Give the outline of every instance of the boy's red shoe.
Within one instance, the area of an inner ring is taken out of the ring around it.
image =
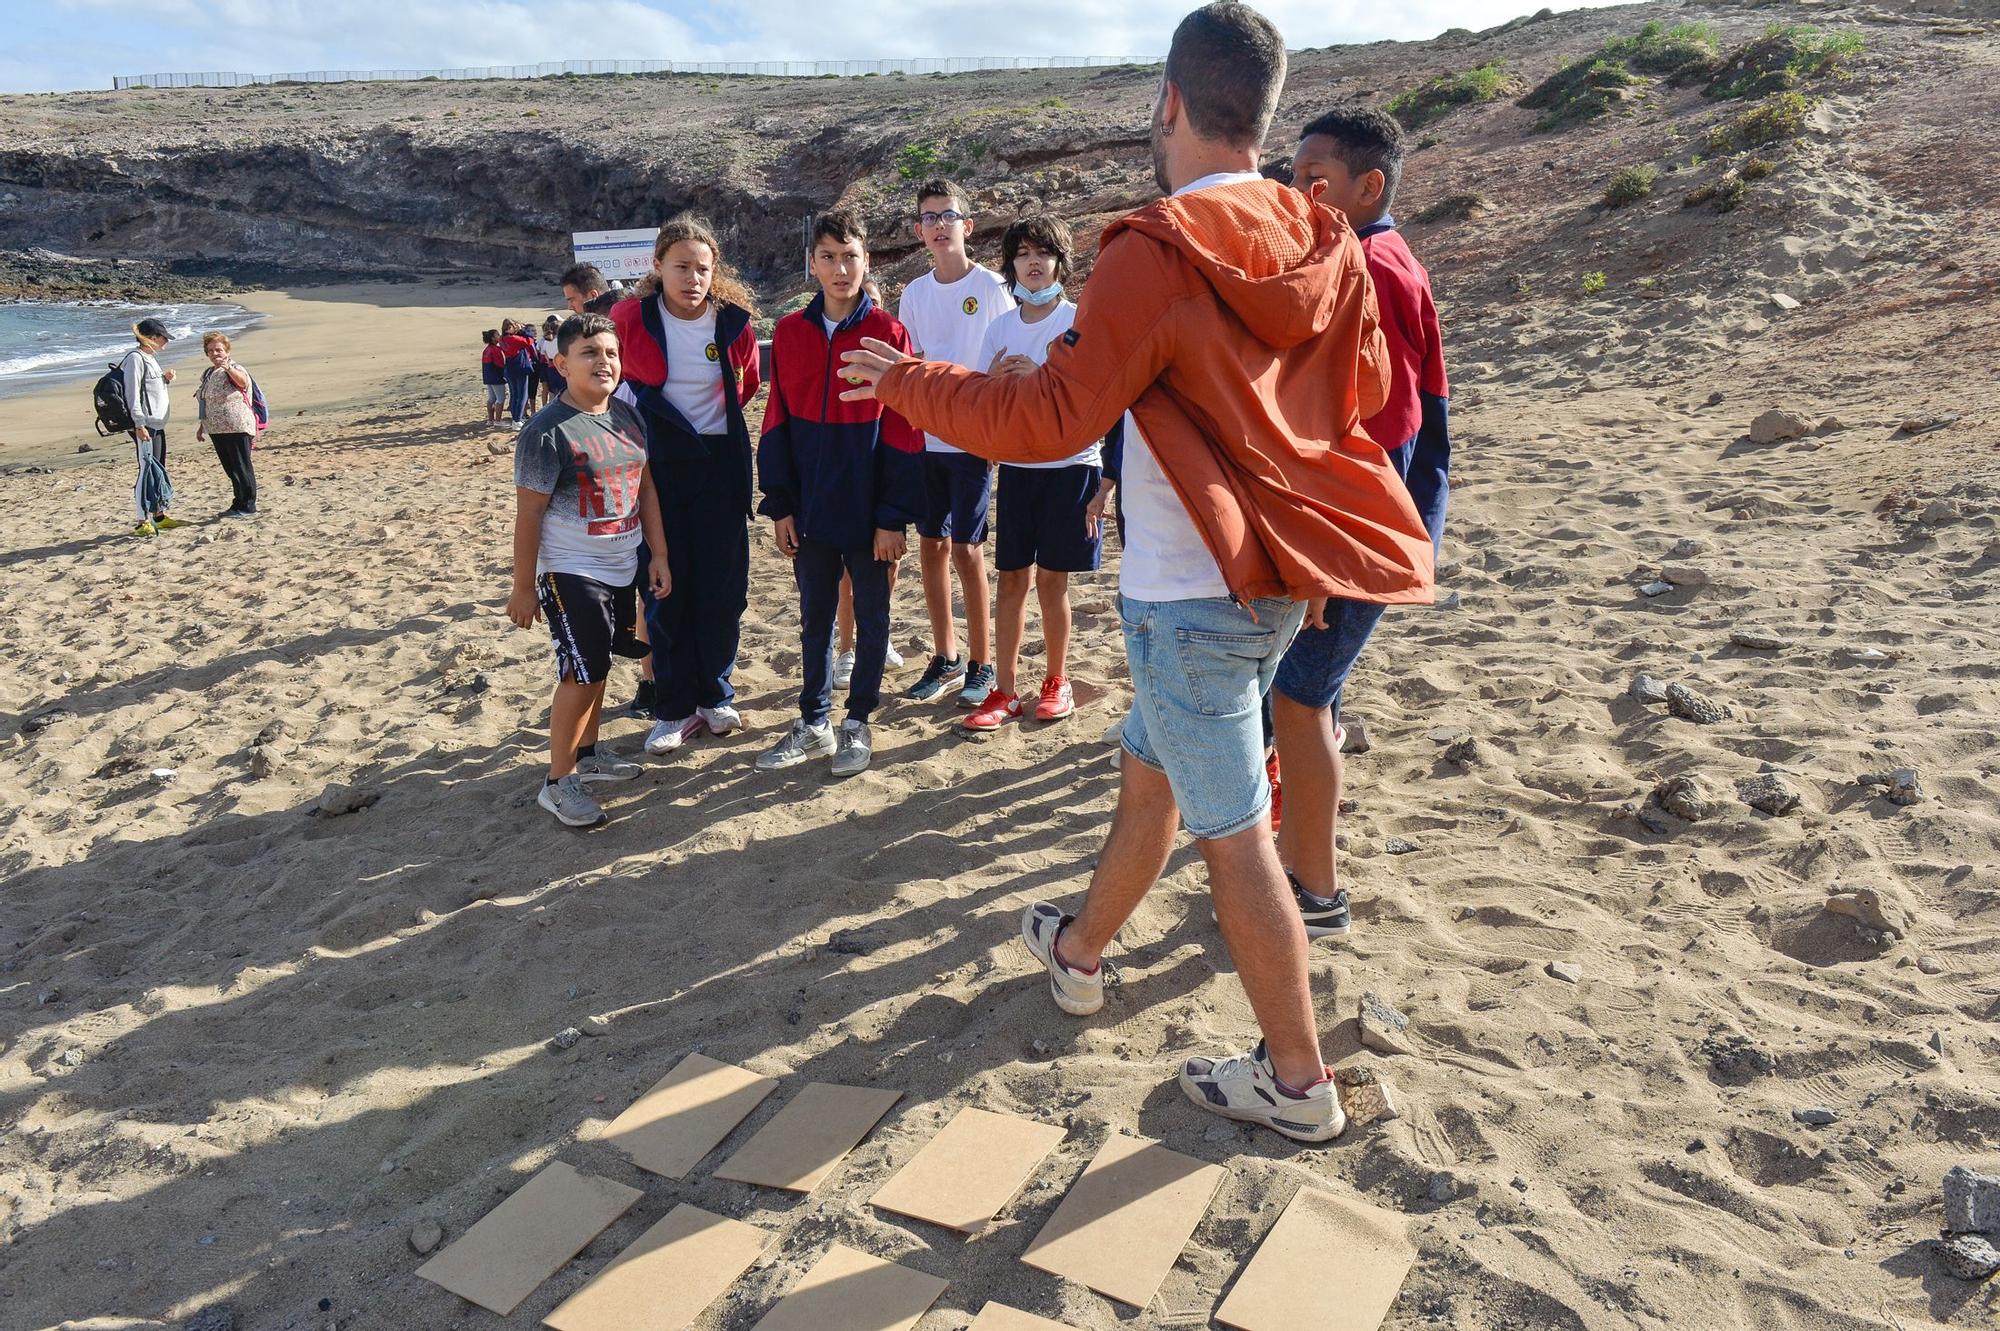
[[[1280,778],[1278,755],[1274,749],[1267,757],[1266,765],[1267,775],[1271,789],[1270,819],[1272,829],[1275,833],[1281,825],[1282,801],[1282,790]]]
[[[1068,717],[1074,710],[1073,691],[1068,679],[1058,676],[1051,676],[1043,681],[1035,711],[1036,719],[1041,722],[1051,722]]]
[[[965,730],[975,732],[988,732],[997,730],[1010,721],[1019,719],[1023,714],[1023,705],[1018,696],[1001,690],[996,687],[987,696],[983,703],[960,723]]]

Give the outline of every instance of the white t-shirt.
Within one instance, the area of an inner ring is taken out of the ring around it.
[[[1072,326],[1076,311],[1074,303],[1062,299],[1046,317],[1033,324],[1026,323],[1020,306],[996,318],[987,328],[971,368],[986,373],[997,355],[1024,355],[1039,365],[1046,362],[1048,347]],[[1028,464],[1007,463],[1002,465],[1033,469],[1056,469],[1076,465],[1101,466],[1101,445],[1094,441],[1090,446],[1070,457],[1058,461]]]
[[[656,298],[667,345],[667,380],[662,389],[669,402],[684,416],[693,430],[699,435],[719,435],[727,432],[726,406],[719,362],[722,352],[716,341],[716,314],[712,303],[694,320],[681,320],[668,309],[663,298]]]
[[[547,335],[538,340],[538,348],[545,360],[549,362],[552,366],[558,354],[558,339],[553,335]]]
[[[1005,281],[997,272],[975,264],[967,274],[949,285],[939,282],[934,272],[923,274],[903,289],[897,313],[923,359],[950,362],[983,372],[985,365],[974,363],[988,325],[1014,306]],[[957,453],[963,451],[933,435],[926,434],[927,452]]]
[[[1125,518],[1124,545],[1120,571],[1120,592],[1136,600],[1167,601],[1230,596],[1228,586],[1192,519],[1158,465],[1131,412],[1126,413],[1121,482],[1121,510]],[[1258,173],[1218,173],[1198,180],[1174,192],[1177,196],[1207,188],[1259,180]]]

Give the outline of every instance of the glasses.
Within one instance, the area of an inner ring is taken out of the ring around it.
[[[923,225],[928,226],[961,222],[966,220],[966,215],[954,209],[949,209],[941,212],[926,211],[919,214],[919,220]]]

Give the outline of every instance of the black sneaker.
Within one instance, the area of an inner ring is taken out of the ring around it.
[[[651,679],[641,679],[635,696],[626,709],[628,714],[638,719],[652,719],[655,699],[655,681]]]
[[[1287,877],[1310,938],[1348,934],[1352,928],[1348,894],[1344,888],[1337,888],[1331,897],[1320,896],[1303,887],[1295,875],[1287,870]]]
[[[962,684],[966,674],[966,667],[963,658],[946,658],[934,655],[924,674],[908,691],[907,696],[915,701],[931,701],[943,694],[947,689]]]

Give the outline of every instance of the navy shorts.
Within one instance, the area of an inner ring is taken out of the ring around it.
[[[559,679],[587,685],[602,684],[608,679],[613,655],[638,658],[647,654],[647,646],[637,640],[634,629],[637,617],[636,586],[613,586],[578,574],[546,571],[537,578],[538,597],[553,640]]]
[[[955,544],[978,545],[986,541],[992,492],[992,466],[984,459],[961,453],[925,452],[923,464],[926,488],[926,513],[918,528],[921,536],[932,540],[949,538]]]
[[[1097,466],[1078,464],[1060,468],[1036,469],[1004,465],[999,468],[996,568],[1004,573],[1036,566],[1046,570],[1069,573],[1095,571],[1100,565],[1102,534],[1090,535],[1085,511],[1095,496],[1103,470]]]

